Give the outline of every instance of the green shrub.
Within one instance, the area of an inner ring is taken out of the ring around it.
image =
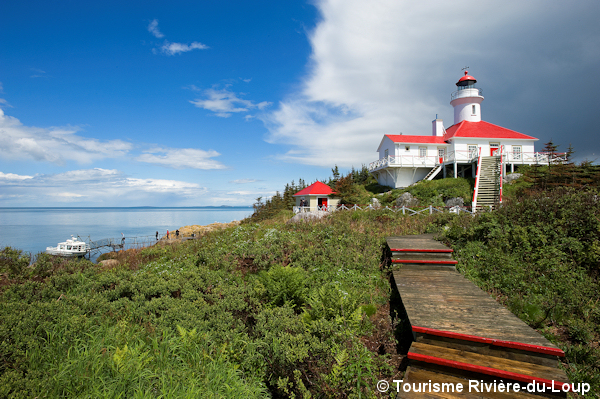
[[[598,248],[600,237],[600,209],[596,190],[555,189],[551,191],[533,193],[525,196],[508,198],[503,207],[493,212],[472,216],[458,216],[451,220],[443,235],[454,247],[460,270],[482,288],[497,295],[519,317],[546,335],[549,339],[565,349],[567,356],[567,373],[572,382],[591,382],[593,391],[600,392],[600,382],[596,377],[600,372],[597,349],[591,349],[587,352],[573,348],[599,340],[600,306],[597,300],[599,263]]]
[[[266,289],[266,294],[270,303],[276,306],[282,306],[287,303],[296,308],[301,306],[306,302],[307,289],[306,285],[307,281],[307,274],[305,270],[301,268],[287,266],[275,265],[270,270],[259,273],[259,279]]]
[[[471,203],[472,197],[472,185],[468,179],[460,178],[447,178],[435,180],[424,180],[402,191],[410,193],[419,200],[421,205],[426,205],[443,206],[446,199],[458,197],[463,198],[465,204]]]
[[[31,258],[23,253],[23,251],[9,247],[6,247],[0,251],[0,273],[7,273],[9,277],[13,278],[22,275],[29,264]]]

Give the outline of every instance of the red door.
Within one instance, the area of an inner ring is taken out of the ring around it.
[[[495,143],[490,143],[490,156],[493,156],[498,155],[497,153],[499,149],[499,144]]]
[[[325,209],[328,205],[328,199],[326,198],[319,198],[318,201],[318,206],[321,207],[325,207]]]

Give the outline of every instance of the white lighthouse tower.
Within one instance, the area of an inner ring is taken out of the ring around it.
[[[475,87],[476,79],[468,74],[468,71],[464,71],[464,76],[460,78],[456,85],[459,89],[453,93],[452,92],[450,104],[454,107],[454,123],[455,125],[463,121],[474,122],[481,122],[481,104],[484,98],[481,94],[481,89]]]

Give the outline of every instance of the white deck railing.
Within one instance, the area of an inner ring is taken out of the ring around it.
[[[394,167],[424,167],[431,168],[443,163],[467,163],[476,162],[478,151],[471,151],[465,150],[463,151],[453,151],[448,153],[443,156],[429,156],[423,157],[414,155],[389,156],[370,163],[367,170],[371,171],[381,169],[389,166]],[[542,152],[525,153],[521,152],[505,152],[503,155],[503,163],[514,164],[553,164],[566,162],[567,158],[565,153],[553,153],[553,154]]]
[[[414,207],[410,208],[405,206],[400,207],[392,206],[384,206],[386,207],[369,205],[344,205],[316,207],[304,207],[294,206],[293,209],[294,213],[309,212],[317,210],[328,211],[330,212],[343,210],[356,211],[379,210],[386,210],[394,212],[401,212],[409,215],[428,214],[448,212],[453,213],[473,213],[471,207],[472,206],[456,206],[450,207],[434,206]]]

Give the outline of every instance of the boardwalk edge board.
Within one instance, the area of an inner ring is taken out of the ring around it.
[[[543,384],[548,388],[560,390],[564,385],[567,385],[567,389],[563,391],[568,393],[571,389],[571,385],[567,383],[536,377],[493,368],[489,367],[476,365],[425,355],[408,352],[408,358],[412,360],[435,364],[442,366],[465,370],[471,372],[479,373],[501,378],[509,378],[516,381],[527,383],[538,383]],[[554,391],[558,393],[562,391]]]
[[[454,265],[458,264],[458,261],[454,260],[420,260],[400,259],[392,259],[392,263],[411,263],[432,264],[447,264]]]
[[[391,248],[390,251],[393,252],[408,252],[427,253],[452,253],[455,251],[452,249],[403,249]]]
[[[439,336],[448,338],[452,338],[469,341],[489,344],[497,346],[505,347],[544,354],[553,355],[561,357],[565,357],[565,353],[561,349],[510,341],[488,338],[472,335],[440,330],[424,327],[413,326],[412,328],[413,332]]]

